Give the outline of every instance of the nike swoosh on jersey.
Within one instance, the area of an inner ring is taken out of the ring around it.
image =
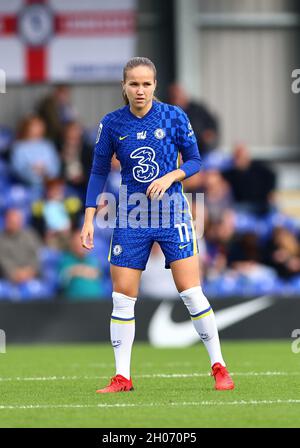
[[[155,311],[149,325],[148,332],[149,342],[157,347],[183,347],[191,345],[199,341],[199,337],[190,321],[180,322],[174,322],[171,317],[174,303],[168,303],[162,302]],[[215,312],[216,323],[219,331],[223,330],[269,307],[273,305],[274,299],[268,296],[263,296],[247,302],[232,306],[226,308]]]
[[[188,243],[184,245],[180,245],[179,248],[180,249],[182,249],[188,246],[190,243]]]
[[[123,140],[127,138],[129,135],[125,135],[127,136],[121,136],[120,135],[119,140]]]

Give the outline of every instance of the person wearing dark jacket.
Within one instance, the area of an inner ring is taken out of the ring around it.
[[[239,144],[235,146],[233,154],[233,167],[223,173],[223,175],[230,184],[234,198],[237,203],[239,209],[258,215],[263,215],[269,211],[270,207],[271,194],[275,188],[276,180],[275,175],[273,172],[264,162],[252,160],[248,149],[245,144]]]
[[[174,83],[168,87],[168,101],[174,105],[180,106],[188,116],[196,137],[198,146],[202,156],[206,155],[217,147],[219,136],[219,126],[217,118],[213,115],[203,103],[195,102],[190,100],[183,87],[180,84]]]

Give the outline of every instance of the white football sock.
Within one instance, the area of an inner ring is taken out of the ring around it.
[[[137,299],[117,292],[112,292],[113,302],[113,308],[110,327],[111,341],[114,351],[116,367],[116,373],[121,375],[130,380],[130,371],[131,351],[135,334],[135,326],[134,307]]]
[[[222,356],[219,338],[214,313],[207,299],[203,293],[201,286],[196,286],[181,292],[180,295],[189,312],[194,326],[205,346],[210,357],[211,365],[218,362],[225,366],[224,360]]]

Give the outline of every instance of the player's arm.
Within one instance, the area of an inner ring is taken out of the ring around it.
[[[187,147],[183,147],[181,148],[181,152],[183,163],[180,167],[179,171],[183,171],[185,175],[184,178],[188,178],[199,172],[202,166],[202,163],[198,147],[197,142],[196,142],[191,145]]]
[[[149,186],[146,193],[151,199],[156,198],[161,198],[166,190],[175,182],[188,178],[200,171],[202,163],[196,139],[192,128],[186,114],[180,109],[178,116],[178,124],[176,132],[177,145],[181,153],[183,162],[179,169],[174,170],[161,177],[152,182]]]
[[[196,138],[192,127],[187,115],[181,108],[177,107],[178,114],[177,119],[176,138],[178,147],[180,152],[182,156],[183,164],[179,167],[185,174],[185,178],[188,178],[200,171],[202,164],[198,146]]]
[[[175,182],[180,181],[186,178],[190,177],[195,174],[200,170],[201,166],[201,160],[198,149],[197,142],[189,147],[185,148],[181,151],[182,155],[183,163],[179,169],[174,170],[159,178],[153,181],[149,186],[147,190],[146,195],[152,199],[156,198],[160,199],[168,188]]]
[[[106,126],[104,121],[104,124],[100,123],[95,146],[93,162],[88,184],[86,196],[84,224],[81,233],[81,238],[82,246],[88,249],[92,249],[94,246],[93,242],[94,230],[93,220],[96,212],[99,198],[104,189],[107,178],[111,168],[111,160],[113,153],[113,146],[108,127]]]

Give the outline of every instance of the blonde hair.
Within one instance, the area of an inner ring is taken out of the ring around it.
[[[156,75],[157,73],[156,68],[153,62],[149,59],[145,57],[134,57],[127,62],[123,69],[123,81],[125,84],[126,80],[128,71],[139,66],[145,66],[149,68],[153,71],[154,79],[155,81],[156,79]],[[123,99],[126,105],[128,105],[129,101],[124,89],[123,88],[122,93]],[[159,100],[154,96],[153,98],[157,101]]]

